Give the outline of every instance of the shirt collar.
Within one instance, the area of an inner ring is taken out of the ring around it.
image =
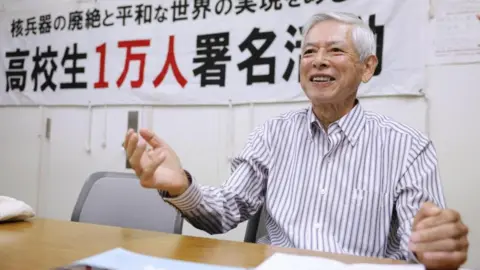
[[[356,146],[355,145],[364,127],[366,122],[365,117],[365,113],[363,109],[358,100],[356,100],[354,108],[347,114],[335,122],[330,125],[337,124],[340,128],[349,141],[352,146]],[[309,131],[312,138],[315,132],[314,128],[320,128],[320,125],[315,115],[314,115],[312,106],[310,106],[307,112],[307,119]]]

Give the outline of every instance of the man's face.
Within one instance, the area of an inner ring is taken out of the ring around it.
[[[341,103],[356,95],[357,88],[362,81],[366,82],[371,78],[377,64],[377,60],[375,56],[371,56],[362,63],[351,39],[351,26],[337,21],[329,20],[317,24],[311,28],[306,37],[302,52],[300,71],[300,83],[307,96],[314,105],[318,105],[328,103]]]

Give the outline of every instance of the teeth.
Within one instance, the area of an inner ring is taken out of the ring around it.
[[[312,81],[317,82],[327,82],[333,80],[333,78],[328,76],[317,76],[313,77]]]

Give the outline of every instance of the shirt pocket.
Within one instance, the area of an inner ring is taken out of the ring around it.
[[[344,192],[343,209],[338,209],[342,213],[337,221],[339,228],[337,235],[336,233],[337,240],[341,247],[343,252],[361,256],[374,256],[378,254],[382,254],[385,247],[389,229],[389,221],[390,197],[388,193],[357,188]]]

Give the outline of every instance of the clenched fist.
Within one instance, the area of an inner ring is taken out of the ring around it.
[[[170,196],[177,196],[182,194],[189,187],[189,182],[178,157],[171,147],[152,132],[146,129],[141,129],[138,134],[131,130],[127,132],[124,144],[129,163],[140,180],[140,184],[146,188],[153,188],[168,192]],[[144,142],[139,140],[139,135],[143,138]],[[147,143],[150,147],[147,151]]]
[[[419,261],[426,266],[427,269],[457,269],[466,261],[467,257],[469,243],[467,238],[468,228],[462,221],[459,213],[450,209],[440,209],[431,202],[424,203],[414,219],[413,230],[411,237],[410,249],[416,254]]]

